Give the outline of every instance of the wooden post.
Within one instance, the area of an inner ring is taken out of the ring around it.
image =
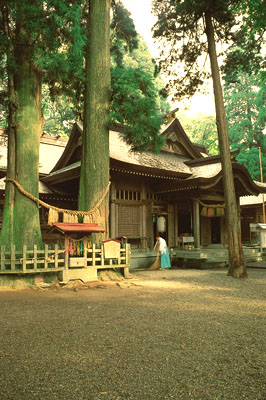
[[[67,271],[69,264],[69,240],[66,236],[65,238],[65,268]]]
[[[34,245],[33,250],[33,256],[34,270],[37,270],[37,245]]]
[[[58,268],[58,244],[55,244],[55,252],[54,263],[54,267],[57,268]]]
[[[113,183],[111,184],[110,197],[110,236],[111,237],[115,238],[116,236],[116,206],[115,202],[116,196],[115,197],[116,192],[115,188]]]
[[[22,269],[25,274],[27,267],[26,260],[27,262],[27,246],[25,245],[23,245],[22,262]]]
[[[94,268],[96,264],[95,259],[95,245],[93,242],[92,247],[92,265]]]
[[[5,269],[5,246],[3,245],[1,245],[0,249],[1,248],[0,256],[1,258],[1,271]]]
[[[199,206],[199,202],[195,200],[193,200],[193,222],[194,240],[194,245],[195,249],[200,249],[200,219]]]
[[[168,246],[169,248],[174,247],[175,243],[174,239],[175,235],[174,230],[175,229],[174,224],[174,205],[172,204],[168,204],[168,214],[167,218],[168,222],[168,239],[167,237]]]
[[[261,151],[261,147],[259,147],[259,153],[260,163],[261,179],[261,183],[263,183],[263,175],[262,164]],[[264,193],[262,193],[262,200],[263,216],[263,223],[265,224],[266,219],[265,218],[265,210],[264,197]]]
[[[101,248],[101,254],[100,252],[101,258],[101,266],[104,266],[105,264],[104,251],[104,247],[102,243]]]
[[[16,260],[15,245],[13,244],[11,244],[11,251],[10,256],[11,260],[10,262],[11,266],[11,270],[14,271],[15,269],[15,263],[16,265],[15,260]]]
[[[87,252],[88,244],[88,240],[86,236],[83,240],[83,251],[84,263],[84,267],[87,268],[88,268],[87,261],[87,256],[88,250]]]
[[[125,260],[127,267],[124,268],[124,276],[125,278],[129,278],[129,273],[130,257],[130,244],[126,243],[125,250]]]
[[[44,268],[45,270],[48,269],[48,244],[45,244],[44,251]]]

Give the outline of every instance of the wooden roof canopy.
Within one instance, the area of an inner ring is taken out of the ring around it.
[[[81,223],[53,223],[51,230],[51,231],[56,230],[63,234],[70,233],[95,233],[104,232],[106,231],[97,224]]]

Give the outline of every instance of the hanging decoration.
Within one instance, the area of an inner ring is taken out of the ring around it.
[[[157,222],[157,231],[161,233],[167,232],[166,231],[166,217],[161,215],[161,216],[158,217]]]
[[[216,217],[221,217],[225,216],[225,205],[221,204],[205,204],[198,200],[195,201],[197,201],[202,205],[201,214],[201,216],[209,217],[213,217],[218,216]]]
[[[77,223],[79,216],[83,217],[83,223],[98,223],[100,216],[100,207],[108,192],[110,187],[111,182],[109,182],[102,196],[95,206],[91,210],[87,211],[79,211],[75,210],[63,209],[50,205],[37,198],[31,194],[26,191],[16,180],[10,178],[6,178],[6,182],[11,182],[17,187],[20,192],[38,204],[44,207],[49,209],[48,218],[48,224],[51,225],[55,222],[58,222],[59,213],[63,213],[63,222]]]

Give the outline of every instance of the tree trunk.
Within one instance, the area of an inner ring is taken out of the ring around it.
[[[87,211],[94,207],[103,195],[109,182],[109,111],[111,87],[110,68],[110,0],[89,0],[89,13],[87,38],[88,42],[86,60],[86,81],[84,111],[84,119],[82,152],[80,182],[79,191],[79,210]],[[101,215],[99,223],[103,228],[107,229],[108,225],[109,205],[109,196],[107,195],[102,203],[100,211]],[[101,240],[101,235],[97,233],[97,238]]]
[[[232,166],[230,154],[230,150],[226,119],[224,105],[223,95],[217,58],[213,26],[210,12],[205,12],[206,31],[208,42],[208,50],[210,59],[215,99],[216,118],[222,167],[224,194],[225,198],[226,214],[227,236],[228,243],[229,263],[228,274],[236,278],[247,278],[246,265],[241,240],[241,235],[237,204]]]
[[[36,197],[38,197],[39,189],[39,148],[40,136],[42,128],[41,105],[41,74],[33,65],[30,46],[18,46],[14,50],[14,58],[16,67],[13,71],[9,64],[9,115],[8,138],[8,155],[7,178],[15,179],[24,189]],[[31,248],[35,244],[42,245],[38,205],[30,199],[23,195],[19,191],[11,182],[7,182],[6,187],[3,220],[0,238],[0,243],[7,246],[13,243],[20,249],[24,243]]]

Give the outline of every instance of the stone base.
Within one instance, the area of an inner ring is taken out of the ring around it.
[[[60,277],[61,281],[66,282],[70,281],[71,280],[81,280],[84,282],[95,281],[98,279],[97,276],[97,269],[95,268],[89,267],[91,268],[70,268],[66,270],[61,271],[60,273]]]

